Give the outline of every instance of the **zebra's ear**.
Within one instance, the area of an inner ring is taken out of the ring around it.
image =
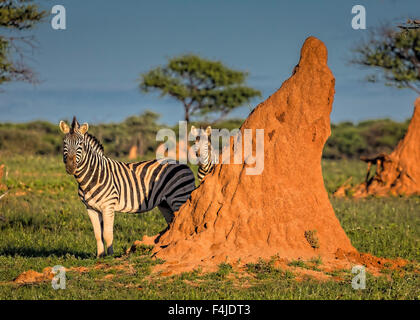
[[[191,126],[191,130],[190,131],[192,135],[197,136],[199,135],[197,128],[194,127],[196,126]]]
[[[88,131],[89,125],[88,127],[88,123],[84,123],[84,124],[80,126],[79,131],[83,134],[84,134]]]
[[[208,136],[212,135],[211,134],[212,129],[211,126],[208,126],[206,129],[206,135]]]
[[[70,129],[68,125],[63,121],[60,121],[59,126],[61,131],[65,134],[69,133]]]

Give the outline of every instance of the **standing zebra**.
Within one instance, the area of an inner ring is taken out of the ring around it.
[[[196,155],[199,159],[199,166],[197,175],[200,183],[201,183],[202,179],[214,169],[215,165],[215,154],[212,147],[211,142],[211,126],[209,126],[204,130],[198,129],[193,126],[191,128],[191,134],[196,136],[196,141],[193,147],[194,152],[195,151]],[[203,136],[199,133],[201,131],[205,132]]]
[[[74,116],[71,127],[61,120],[59,127],[65,135],[63,145],[63,160],[68,174],[74,175],[79,185],[78,193],[81,200],[85,205],[94,230],[95,237],[97,242],[97,257],[105,255],[104,240],[107,247],[107,254],[113,254],[113,235],[114,211],[130,213],[139,213],[148,211],[157,206],[160,210],[168,224],[172,221],[175,212],[187,201],[195,187],[194,175],[188,166],[167,161],[153,160],[134,163],[125,163],[108,158],[104,155],[103,148],[97,139],[88,133],[88,124],[79,125]]]

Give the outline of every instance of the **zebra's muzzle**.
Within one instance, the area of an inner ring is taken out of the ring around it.
[[[66,172],[70,175],[74,175],[76,170],[76,155],[72,155],[74,156],[68,156],[67,159],[66,164],[65,162]]]

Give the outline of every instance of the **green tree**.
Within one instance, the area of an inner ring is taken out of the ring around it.
[[[369,39],[355,48],[355,58],[350,62],[369,67],[375,67],[379,72],[373,74],[368,77],[369,81],[375,82],[379,80],[384,80],[386,85],[390,85],[400,88],[409,88],[420,94],[420,24],[418,20],[408,20],[407,24],[403,26],[398,26],[398,28],[386,27],[377,28],[371,33]]]
[[[0,84],[11,81],[18,81],[35,82],[34,72],[24,63],[25,52],[29,49],[34,49],[33,35],[13,35],[17,31],[23,31],[31,29],[46,16],[46,12],[39,9],[37,5],[30,0],[0,0],[0,27],[3,33],[0,37]]]
[[[196,55],[188,54],[169,59],[167,65],[155,68],[146,73],[141,75],[139,81],[139,87],[141,91],[146,92],[153,90],[161,91],[161,96],[168,95],[181,102],[184,108],[185,116],[185,120],[189,121],[191,116],[202,116],[208,114],[218,114],[220,115],[218,120],[223,118],[234,109],[247,103],[253,98],[261,95],[260,91],[251,88],[244,85],[248,73],[230,69],[218,61],[213,61],[202,58]]]

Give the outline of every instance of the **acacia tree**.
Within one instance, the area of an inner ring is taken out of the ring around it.
[[[185,116],[185,120],[189,121],[191,116],[202,116],[208,114],[219,114],[221,119],[234,109],[243,105],[248,102],[253,98],[261,95],[260,91],[251,88],[244,85],[248,73],[230,69],[218,61],[213,61],[202,58],[196,55],[188,54],[169,59],[168,64],[164,66],[157,67],[140,76],[139,83],[140,91],[147,92],[154,90],[160,91],[162,96],[168,95],[181,102],[184,108]]]
[[[0,28],[3,32],[0,36],[0,84],[12,81],[18,81],[35,82],[34,72],[24,63],[24,58],[26,51],[34,49],[34,40],[33,36],[25,34],[15,35],[15,31],[25,31],[31,29],[46,16],[46,12],[39,9],[37,5],[30,0],[0,0]]]
[[[390,85],[399,88],[409,88],[420,94],[420,22],[417,20],[408,20],[407,24],[398,28],[384,27],[374,30],[370,35],[369,39],[360,45],[355,50],[355,58],[350,62],[369,67],[374,67],[379,71],[368,76],[368,80],[374,82],[380,80],[384,80],[386,85]]]

